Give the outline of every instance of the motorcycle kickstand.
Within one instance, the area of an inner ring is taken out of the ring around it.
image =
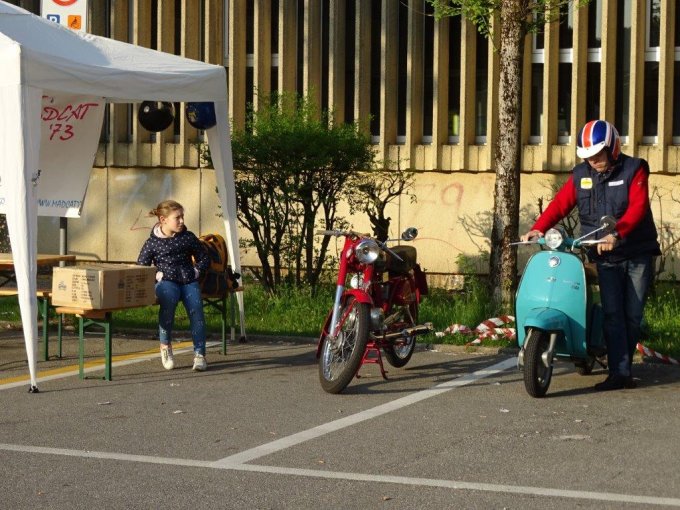
[[[384,365],[382,360],[382,356],[379,348],[374,341],[370,341],[367,345],[365,350],[360,364],[356,374],[356,378],[361,378],[359,371],[364,364],[378,364],[380,369],[381,374],[384,380],[388,380],[387,373],[388,372],[384,369]],[[375,353],[375,357],[371,357],[371,353]]]

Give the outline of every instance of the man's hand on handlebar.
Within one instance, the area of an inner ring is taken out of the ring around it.
[[[605,252],[612,251],[616,247],[618,243],[618,239],[612,234],[608,234],[608,235],[601,239],[601,243],[597,244],[597,248],[598,256]]]
[[[523,242],[531,241],[532,240],[543,237],[543,233],[537,230],[530,230],[530,231],[521,236],[520,239]]]

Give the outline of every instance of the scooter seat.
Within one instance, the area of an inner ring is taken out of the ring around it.
[[[417,260],[417,249],[411,246],[396,246],[389,249],[403,260],[400,260],[388,253],[387,264],[387,268],[389,272],[401,274],[406,274],[415,267]]]

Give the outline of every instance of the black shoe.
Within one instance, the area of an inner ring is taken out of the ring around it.
[[[604,381],[596,384],[592,389],[597,392],[604,391],[608,391],[624,389],[632,389],[636,387],[636,384],[632,376],[609,375]]]

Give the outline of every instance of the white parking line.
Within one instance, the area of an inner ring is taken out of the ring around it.
[[[318,426],[227,457],[214,462],[214,467],[222,467],[237,466],[299,444],[356,424],[385,414],[449,391],[454,388],[472,383],[482,378],[494,375],[516,366],[516,358],[510,358],[486,368],[443,383],[428,389],[420,391],[361,412],[330,422]]]
[[[480,379],[500,373],[516,365],[516,358],[511,358],[478,371],[341,419],[330,422],[216,461],[209,461],[118,453],[8,444],[0,443],[0,450],[26,453],[62,456],[177,466],[275,474],[279,475],[393,484],[409,486],[434,487],[457,490],[464,490],[597,501],[680,507],[680,498],[632,495],[603,492],[579,491],[538,487],[479,483],[452,480],[340,472],[247,464],[245,463],[299,444],[304,442],[444,393],[452,389],[470,384]]]
[[[309,477],[325,479],[395,484],[409,486],[434,487],[457,490],[465,490],[533,496],[553,497],[597,501],[680,507],[680,498],[646,496],[601,492],[581,491],[525,486],[519,486],[468,482],[451,480],[341,472],[291,468],[276,466],[237,464],[219,465],[209,461],[128,454],[18,445],[0,443],[0,450],[37,454],[58,455],[72,457],[166,465],[274,474],[290,476]]]

